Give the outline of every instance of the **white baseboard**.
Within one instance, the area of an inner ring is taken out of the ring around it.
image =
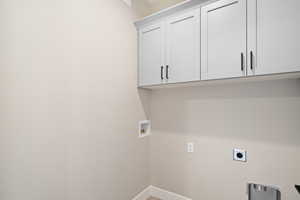
[[[123,0],[130,8],[132,5],[132,0]]]
[[[155,197],[164,200],[193,200],[191,199],[178,194],[171,192],[168,191],[154,186],[150,186],[148,187],[140,193],[133,199],[131,200],[147,200],[150,196]]]
[[[146,200],[151,196],[150,192],[151,190],[151,186],[149,186],[145,189],[132,199],[133,200]]]
[[[156,197],[163,200],[191,200],[191,199],[181,195],[171,192],[162,189],[154,186],[150,186],[150,195],[154,197]]]

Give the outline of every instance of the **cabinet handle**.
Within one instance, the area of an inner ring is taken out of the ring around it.
[[[165,67],[161,66],[161,80],[165,79],[163,77],[163,68]]]
[[[167,64],[166,69],[166,79],[169,79],[169,66]]]
[[[241,71],[244,71],[244,55],[245,54],[241,53]]]
[[[253,51],[250,51],[250,69],[253,70]]]

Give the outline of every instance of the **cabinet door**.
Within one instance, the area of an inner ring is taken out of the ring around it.
[[[152,25],[142,29],[139,32],[139,86],[145,86],[150,85],[161,84],[163,81],[164,51],[164,41],[163,24],[159,22],[158,24]]]
[[[203,80],[229,78],[245,76],[246,74],[246,29],[246,0],[222,0],[203,7],[201,11],[201,77]]]
[[[167,21],[167,32],[166,36],[167,40],[166,59],[166,74],[167,82],[170,83],[186,82],[191,81],[200,80],[200,7],[199,9],[195,9],[170,18]]]
[[[251,73],[258,75],[289,72],[300,71],[300,16],[300,0],[249,0],[249,11],[248,9],[250,23],[249,30],[249,37],[252,43],[249,43],[249,51],[254,52],[252,63],[254,65]]]

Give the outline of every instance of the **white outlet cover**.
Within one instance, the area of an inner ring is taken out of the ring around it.
[[[189,153],[193,153],[194,151],[194,143],[187,143],[187,152]]]
[[[247,162],[247,151],[243,149],[234,149],[233,152],[233,160],[237,161],[246,162]]]
[[[144,121],[139,121],[138,130],[140,139],[141,138],[142,138],[150,135],[151,133],[151,121],[149,120],[142,120]]]

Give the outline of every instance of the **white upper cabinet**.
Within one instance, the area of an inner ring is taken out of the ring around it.
[[[275,73],[279,73],[300,71],[300,0],[249,0],[248,14],[249,13],[248,19],[249,29],[249,60],[248,67],[249,75],[263,75]],[[252,52],[252,56],[250,56],[251,50]]]
[[[166,49],[166,73],[167,82],[170,83],[186,82],[191,81],[200,80],[200,9],[194,9],[194,10],[183,13],[169,18],[166,22],[166,42],[167,40]]]
[[[136,22],[139,33],[139,86],[144,87],[172,83],[179,83],[202,80],[207,80],[233,78],[294,72],[299,72],[292,74],[297,76],[300,72],[300,4],[300,0],[224,0],[202,3],[198,0],[189,0]]]
[[[246,0],[222,0],[202,7],[201,12],[201,77],[203,80],[229,78],[245,76],[246,74],[246,62],[247,44],[246,37],[247,35]]]
[[[179,83],[200,80],[200,8],[196,8],[184,12],[176,13],[162,20],[158,23],[149,25],[139,29],[139,86],[148,86],[169,83]]]
[[[139,86],[154,85],[163,83],[164,53],[164,44],[165,46],[164,37],[164,30],[163,23],[156,23],[158,24],[151,25],[144,28],[139,31]]]

